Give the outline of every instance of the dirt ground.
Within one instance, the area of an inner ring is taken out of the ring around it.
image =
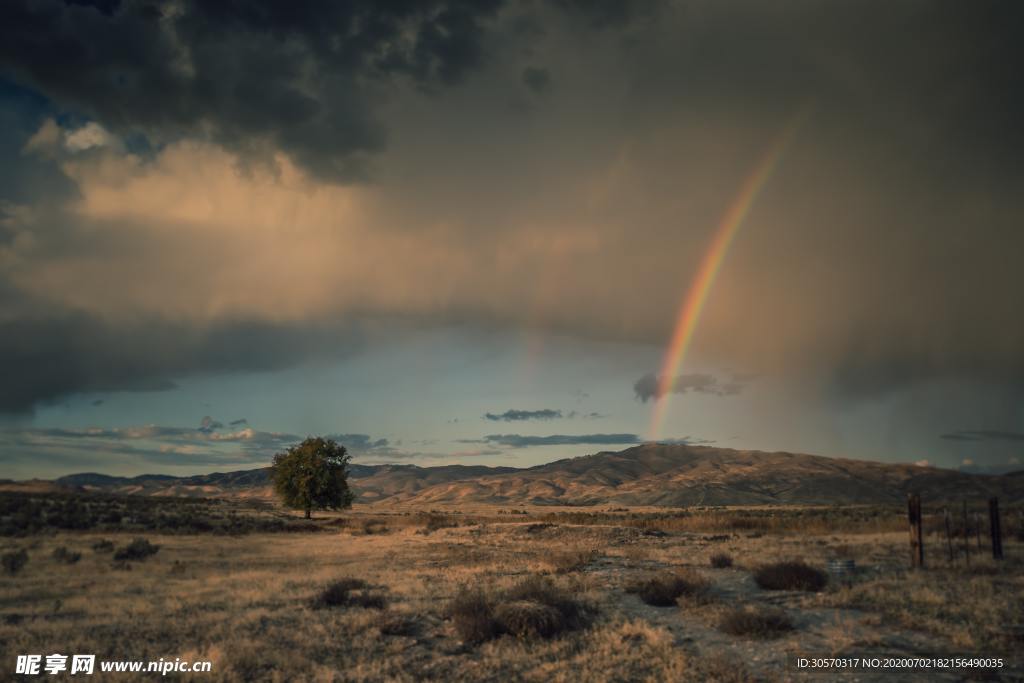
[[[350,514],[329,531],[232,536],[148,534],[160,551],[141,561],[113,561],[110,551],[92,549],[101,537],[123,547],[132,535],[65,532],[4,541],[4,551],[26,550],[30,559],[20,573],[0,577],[0,632],[4,667],[13,670],[16,654],[95,653],[98,659],[183,659],[212,661],[212,673],[193,674],[186,680],[349,681],[470,680],[474,681],[853,680],[1024,680],[1020,668],[1007,669],[993,679],[961,672],[802,674],[787,666],[787,657],[950,655],[988,656],[1020,651],[1019,626],[1024,620],[1024,544],[1006,542],[1007,560],[997,563],[978,554],[949,563],[934,540],[936,561],[924,571],[907,570],[907,535],[898,532],[845,534],[668,532],[606,523],[538,523],[528,518],[477,522],[465,516],[433,516],[424,525],[411,518]],[[449,617],[453,598],[466,588],[495,594],[537,574],[590,609],[587,626],[546,638],[504,635],[478,643],[465,642]],[[854,558],[860,570],[852,577],[831,580],[821,592],[761,589],[752,578],[758,566],[797,559],[822,570],[833,557]],[[639,579],[682,570],[701,576],[709,584],[701,598],[659,608],[646,603],[629,587]],[[731,635],[722,630],[723,617],[738,607],[770,609],[787,617],[793,630],[758,635]],[[385,605],[315,608],[313,600],[325,585],[344,576],[364,580]],[[733,566],[713,569],[711,555],[729,554]],[[82,557],[72,564],[53,555],[60,546]],[[113,680],[148,680],[153,674],[107,674]]]

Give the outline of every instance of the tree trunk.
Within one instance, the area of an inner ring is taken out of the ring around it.
[[[311,509],[306,507],[305,512],[305,519],[311,519]]]

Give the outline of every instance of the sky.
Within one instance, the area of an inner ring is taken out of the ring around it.
[[[14,0],[0,4],[0,478],[54,477],[75,472],[191,474],[258,467],[307,435],[332,435],[361,463],[531,465],[655,440],[743,449],[780,450],[994,472],[1020,468],[1024,452],[1024,165],[1024,91],[1019,86],[1024,6],[1013,1],[719,1],[425,0],[419,2]]]

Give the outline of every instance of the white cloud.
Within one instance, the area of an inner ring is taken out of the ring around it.
[[[94,122],[90,122],[73,131],[65,131],[64,138],[64,145],[70,152],[79,152],[98,147],[109,147],[117,145],[118,140],[101,126]],[[36,135],[43,133],[43,128]]]

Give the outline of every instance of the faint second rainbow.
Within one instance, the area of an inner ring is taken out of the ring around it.
[[[665,354],[659,375],[649,439],[657,440],[677,375],[690,345],[707,299],[730,246],[761,191],[784,156],[786,151],[810,114],[810,106],[804,106],[796,114],[767,150],[746,180],[729,206],[715,232],[681,305],[672,337]]]

